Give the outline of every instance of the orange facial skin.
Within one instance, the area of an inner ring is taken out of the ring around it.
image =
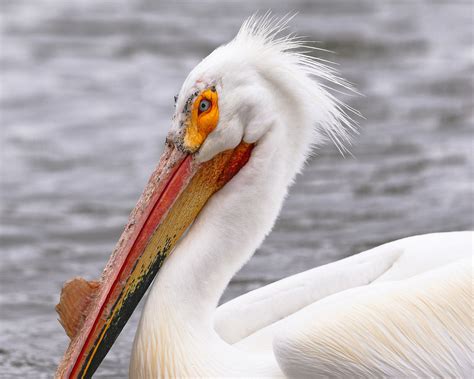
[[[207,89],[200,93],[195,100],[192,107],[190,120],[189,120],[184,137],[184,145],[187,150],[191,152],[197,151],[209,134],[214,130],[218,123],[219,119],[218,95],[214,87],[210,89]],[[200,104],[203,99],[210,101],[210,107],[206,111],[200,112],[199,108]]]

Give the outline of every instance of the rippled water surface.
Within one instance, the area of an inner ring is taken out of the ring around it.
[[[226,299],[277,279],[349,255],[387,241],[414,234],[472,228],[472,201],[473,47],[473,10],[470,2],[393,1],[296,1],[292,2],[258,1],[241,2],[81,1],[10,0],[2,2],[1,73],[1,210],[0,377],[51,377],[68,341],[56,318],[54,308],[62,282],[78,274],[92,279],[99,275],[147,179],[158,160],[173,109],[173,98],[190,69],[203,57],[234,35],[243,19],[256,10],[273,9],[276,15],[298,10],[291,29],[321,43],[317,46],[338,52],[334,55],[320,52],[320,57],[337,61],[342,74],[355,84],[365,97],[344,97],[348,103],[362,112],[361,131],[352,148],[353,157],[342,158],[332,145],[319,150],[293,188],[274,230],[248,265],[237,275],[225,295]],[[98,371],[97,377],[125,377],[138,315],[137,311]]]

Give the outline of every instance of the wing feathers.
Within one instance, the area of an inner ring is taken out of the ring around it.
[[[336,294],[331,300],[315,303],[292,317],[276,337],[273,344],[275,355],[281,368],[288,377],[310,377],[325,376],[348,377],[371,377],[375,376],[408,377],[418,376],[429,377],[465,377],[473,372],[471,359],[473,330],[472,319],[472,259],[468,258],[402,281],[384,282]]]
[[[328,265],[318,267],[313,269],[284,279],[253,291],[230,301],[219,307],[216,312],[214,325],[216,330],[225,341],[233,344],[254,333],[298,311],[304,307],[325,297],[350,288],[367,284],[384,274],[402,254],[403,250],[396,246],[385,245]]]

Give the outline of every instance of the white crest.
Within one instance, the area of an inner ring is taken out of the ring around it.
[[[250,55],[260,59],[262,63],[272,64],[279,63],[281,71],[289,74],[292,79],[299,79],[296,84],[307,94],[306,100],[319,114],[316,132],[329,138],[343,154],[348,152],[347,147],[351,142],[351,136],[356,133],[358,124],[349,114],[361,117],[359,112],[336,98],[332,93],[346,90],[353,93],[357,93],[351,83],[340,77],[338,71],[333,67],[335,63],[313,56],[315,51],[328,51],[311,45],[313,43],[293,33],[287,33],[290,21],[294,18],[296,14],[286,16],[279,18],[268,12],[261,16],[255,14],[244,22],[235,38],[231,43],[237,45],[240,51],[246,50],[259,51]],[[274,59],[268,59],[271,55]]]

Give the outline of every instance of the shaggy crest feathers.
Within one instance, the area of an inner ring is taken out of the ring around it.
[[[285,70],[289,75],[294,74],[292,79],[297,79],[298,84],[308,96],[308,105],[317,111],[319,116],[315,131],[332,141],[336,146],[342,155],[350,153],[347,147],[351,142],[352,135],[357,133],[358,124],[351,116],[361,117],[359,112],[336,98],[331,92],[342,92],[346,90],[353,93],[357,93],[352,84],[340,77],[338,71],[331,67],[334,63],[308,54],[316,50],[328,51],[323,49],[311,46],[311,42],[293,33],[285,33],[289,27],[289,23],[297,14],[283,16],[279,18],[268,12],[261,16],[254,14],[244,22],[235,38],[230,44],[238,45],[239,49],[249,49],[260,52],[256,56],[263,57],[274,56],[280,65],[279,69]]]

